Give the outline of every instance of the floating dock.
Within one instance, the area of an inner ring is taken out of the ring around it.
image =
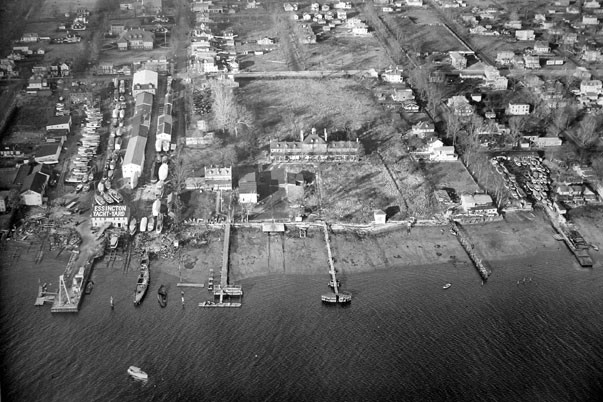
[[[328,285],[332,287],[333,293],[323,294],[321,297],[321,301],[327,303],[347,303],[351,302],[352,297],[351,293],[347,292],[340,291],[339,287],[339,283],[337,279],[331,251],[329,235],[327,225],[324,223],[323,228],[327,250],[329,267],[329,273],[331,277],[331,281]]]
[[[208,308],[238,308],[242,306],[242,303],[223,302],[219,302],[207,301],[208,302],[203,302],[198,304],[199,307]]]
[[[486,281],[491,274],[491,271],[484,263],[482,258],[478,254],[470,240],[468,235],[459,223],[454,221],[450,221],[450,227],[453,233],[455,234],[461,245],[463,247],[474,264],[477,270],[483,280]]]
[[[51,310],[52,313],[77,313],[85,292],[85,288],[92,271],[93,259],[89,260],[75,272],[75,263],[78,257],[79,253],[73,252],[68,263],[63,275],[59,276],[59,290],[57,295],[54,300]]]

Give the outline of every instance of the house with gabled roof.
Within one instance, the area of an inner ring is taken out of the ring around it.
[[[429,137],[430,136],[435,135],[435,126],[432,122],[428,121],[421,121],[411,126],[411,134],[421,138]]]
[[[42,164],[38,164],[34,165],[30,164],[24,164],[19,169],[15,178],[14,184],[20,186],[20,195],[22,204],[29,206],[41,206],[44,202],[45,192],[50,176],[50,170]]]
[[[455,115],[460,116],[471,116],[474,112],[473,106],[469,102],[465,96],[459,95],[455,95],[448,99],[447,106],[452,110]]]

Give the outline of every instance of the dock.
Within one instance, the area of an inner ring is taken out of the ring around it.
[[[177,282],[177,287],[190,288],[204,288],[204,284],[202,283],[185,283],[179,282],[178,284]]]
[[[328,257],[329,271],[331,277],[331,281],[328,285],[332,287],[333,293],[331,294],[324,294],[320,297],[322,301],[328,303],[346,303],[351,302],[352,295],[348,292],[344,292],[340,290],[339,283],[337,279],[336,272],[333,261],[328,230],[326,223],[323,226],[323,230],[324,234]]]
[[[486,266],[482,257],[478,253],[475,249],[473,244],[470,240],[468,235],[459,223],[454,221],[450,221],[450,226],[451,230],[456,236],[459,242],[470,258],[477,270],[483,280],[486,281],[491,274],[491,270]]]
[[[560,222],[554,211],[546,205],[544,208],[553,226],[557,232],[560,239],[563,240],[568,248],[576,258],[581,267],[589,268],[593,266],[593,261],[591,256],[589,255],[588,250],[590,247],[585,241],[581,235],[577,230],[572,230],[563,226]]]
[[[88,260],[84,265],[78,268],[76,273],[75,264],[80,254],[76,252],[72,252],[66,268],[63,274],[59,278],[59,291],[53,302],[51,309],[51,313],[76,313],[78,312],[85,293],[85,288],[92,271],[93,259]]]

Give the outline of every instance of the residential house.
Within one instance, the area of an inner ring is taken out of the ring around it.
[[[530,106],[529,104],[517,103],[509,103],[507,110],[507,114],[515,116],[525,115],[529,115],[530,111]]]
[[[346,2],[339,0],[341,1],[336,2],[333,7],[336,9],[351,9],[352,7],[352,3],[350,2]]]
[[[582,22],[583,25],[598,25],[598,20],[596,16],[588,15],[583,15]]]
[[[414,93],[413,93],[412,89],[408,88],[403,88],[405,89],[395,89],[393,94],[391,96],[393,101],[397,102],[414,101],[415,99]]]
[[[337,10],[336,17],[339,20],[343,21],[347,20],[347,12],[344,10]]]
[[[386,222],[387,214],[382,210],[375,210],[374,213],[374,223],[377,224],[385,224]]]
[[[436,139],[427,146],[427,148],[429,155],[429,160],[432,161],[437,162],[454,161],[458,160],[458,156],[455,152],[454,146],[444,146],[441,140]]]
[[[473,106],[469,102],[465,96],[457,95],[448,99],[447,106],[452,110],[455,115],[460,116],[471,116],[474,112]]]
[[[292,4],[290,3],[284,3],[283,5],[284,11],[289,12],[297,11],[298,10],[298,6],[297,3]]]
[[[117,42],[118,49],[123,51],[128,50],[152,50],[154,45],[154,33],[146,31],[142,29],[131,29],[123,32]]]
[[[460,17],[463,22],[471,26],[476,26],[478,23],[478,21],[475,15],[473,14],[462,14]]]
[[[499,51],[497,54],[496,63],[503,65],[503,66],[510,65],[515,55],[513,51]]]
[[[587,62],[598,62],[602,59],[600,50],[584,50],[582,57],[583,60]]]
[[[242,176],[239,180],[238,192],[239,194],[239,203],[244,204],[256,204],[258,200],[257,172],[253,171],[246,174]]]
[[[423,0],[406,0],[406,5],[409,6],[418,7],[422,7],[423,5]]]
[[[575,32],[566,32],[568,33],[564,33],[560,39],[561,39],[561,43],[565,45],[575,45],[577,42],[578,38],[578,34]]]
[[[521,30],[522,28],[522,22],[518,20],[512,20],[504,23],[503,26],[508,29],[512,29]]]
[[[45,191],[50,177],[50,170],[43,165],[39,164],[35,165],[29,164],[24,164],[19,168],[13,184],[21,187],[20,190],[21,204],[29,206],[41,206],[44,202]]]
[[[528,69],[539,69],[541,68],[540,59],[538,55],[526,55],[523,57],[524,63],[524,67]]]
[[[62,148],[61,142],[56,142],[54,143],[45,143],[37,146],[35,150],[35,156],[34,158],[35,162],[42,164],[57,164],[59,161],[59,159]]]
[[[233,188],[232,177],[233,179],[232,171],[232,167],[221,167],[213,166],[207,167],[207,165],[204,169],[205,173],[205,180],[207,188],[213,191],[231,191]]]
[[[603,92],[603,84],[601,80],[583,80],[580,84],[580,95],[593,95],[596,97]]]
[[[120,10],[130,10],[134,9],[134,3],[137,1],[135,0],[119,0]]]
[[[266,46],[270,45],[274,45],[275,42],[273,38],[266,37],[260,38],[262,39],[257,40],[257,44],[260,45],[266,45]]]
[[[158,73],[154,71],[150,70],[141,70],[136,72],[133,76],[132,87],[132,96],[136,97],[139,93],[146,92],[155,95],[158,84]]]
[[[39,35],[36,33],[24,33],[21,38],[20,40],[21,42],[30,43],[34,43],[39,41]]]
[[[485,84],[495,90],[506,90],[508,86],[508,79],[500,74],[500,71],[495,68],[496,67],[488,66],[484,69]]]
[[[463,209],[466,214],[475,215],[497,215],[497,209],[493,202],[492,198],[486,194],[462,194],[460,198],[461,198],[461,205]]]
[[[601,7],[599,1],[595,0],[585,0],[582,6],[585,9],[597,9]]]
[[[451,62],[452,67],[456,69],[465,69],[467,66],[467,61],[466,57],[462,54],[458,52],[450,52],[449,55]]]
[[[580,9],[578,7],[572,6],[568,6],[566,9],[566,13],[571,14],[580,14]]]
[[[47,87],[47,85],[48,87],[47,80],[40,75],[38,74],[33,74],[29,79],[27,89],[32,91],[41,90]]]
[[[337,162],[344,161],[358,161],[360,154],[361,146],[358,140],[354,141],[329,141],[326,129],[322,138],[317,134],[314,127],[310,135],[305,136],[303,130],[300,133],[300,141],[270,141],[270,156],[273,161],[283,162],[304,160],[321,161],[333,161]]]
[[[119,23],[112,23],[110,26],[110,31],[111,35],[120,35],[127,30],[125,24]]]
[[[551,53],[550,52],[550,47],[548,42],[544,41],[536,41],[533,48],[534,52],[534,54],[541,54],[539,55]]]
[[[10,191],[6,190],[2,191],[0,191],[0,213],[5,213],[9,209],[9,205]]]
[[[515,32],[515,36],[517,40],[522,41],[531,41],[535,40],[535,35],[534,30],[518,30],[516,31]]]
[[[403,83],[403,80],[402,71],[397,68],[393,69],[384,70],[386,71],[380,75],[384,82],[394,83]]]
[[[421,121],[411,126],[411,134],[416,136],[420,138],[424,138],[429,137],[435,135],[435,127],[433,123],[428,121]]]

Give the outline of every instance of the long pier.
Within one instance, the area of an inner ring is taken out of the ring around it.
[[[92,267],[94,259],[90,259],[74,273],[74,267],[79,255],[75,251],[71,256],[63,275],[59,276],[59,290],[57,296],[54,300],[51,310],[52,313],[78,313],[80,305],[83,299],[85,288],[92,271]]]
[[[211,301],[198,304],[201,307],[240,307],[241,303],[224,302],[224,297],[241,297],[243,293],[241,285],[235,285],[229,284],[228,278],[229,262],[230,241],[231,225],[230,219],[228,219],[224,227],[224,234],[223,257],[221,271],[220,285],[215,288],[213,292],[214,297],[219,297],[219,302],[215,302]]]
[[[552,210],[547,206],[543,206],[553,226],[558,233],[562,238],[568,248],[572,253],[582,267],[592,267],[593,261],[588,252],[588,247],[580,235],[578,234],[580,239],[582,242],[578,244],[567,236],[566,230],[561,224],[558,220],[558,218]]]
[[[331,285],[334,294],[325,294],[321,296],[321,301],[329,303],[346,303],[351,301],[352,295],[349,293],[340,291],[339,286],[336,275],[336,272],[333,261],[327,224],[323,224],[323,229],[327,251],[328,256],[329,272],[331,279],[330,285]]]
[[[454,221],[450,221],[450,225],[451,229],[456,236],[460,243],[462,247],[463,247],[474,264],[483,280],[485,281],[490,277],[491,273],[490,269],[485,265],[482,258],[478,254],[470,240],[466,232],[459,223]]]

